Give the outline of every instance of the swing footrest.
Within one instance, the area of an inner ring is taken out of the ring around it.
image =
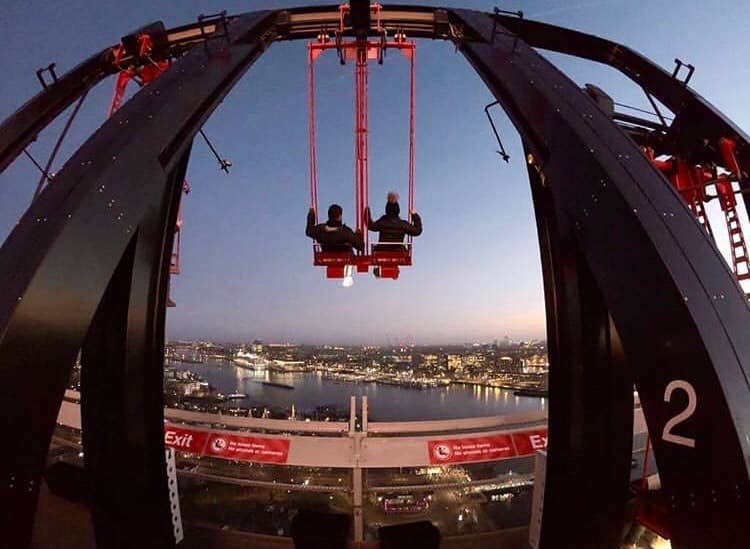
[[[383,265],[375,268],[375,274],[376,278],[397,280],[400,273],[399,266],[387,266]]]
[[[341,279],[345,278],[345,266],[331,265],[326,267],[326,277],[329,279]]]

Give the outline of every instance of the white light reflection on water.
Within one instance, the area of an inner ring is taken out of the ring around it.
[[[192,364],[176,363],[170,364],[179,370],[192,370],[221,392],[226,393],[240,392],[248,394],[248,398],[242,402],[242,406],[256,407],[265,405],[290,410],[293,403],[299,416],[321,405],[334,405],[340,410],[349,410],[349,395],[368,396],[370,416],[373,421],[381,421],[443,419],[524,413],[546,410],[546,402],[542,399],[530,397],[508,397],[513,393],[499,388],[459,384],[440,388],[418,389],[367,382],[350,382],[330,379],[318,372],[308,373],[280,374],[272,371],[258,372],[239,368],[228,362],[208,360],[205,364]],[[260,381],[276,382],[294,386],[293,390],[264,385]]]

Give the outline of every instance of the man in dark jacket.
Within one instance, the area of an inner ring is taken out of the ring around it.
[[[307,218],[306,235],[321,244],[321,250],[325,252],[349,252],[353,248],[361,251],[365,248],[362,233],[353,231],[347,226],[342,223],[343,208],[336,204],[332,204],[328,210],[328,220],[324,223],[315,225],[315,210],[311,208],[308,213]]]
[[[411,212],[412,216],[412,222],[407,221],[400,218],[400,210],[396,193],[389,193],[387,202],[385,208],[385,215],[381,216],[376,222],[372,220],[369,208],[367,209],[366,214],[368,222],[368,228],[370,231],[379,232],[379,242],[384,243],[402,243],[404,239],[405,235],[418,236],[422,233],[422,224],[421,217],[415,212]],[[377,245],[373,248],[377,251],[401,251],[406,250],[404,246],[389,245],[381,246]]]

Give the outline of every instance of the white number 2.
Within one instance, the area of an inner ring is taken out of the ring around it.
[[[697,398],[695,390],[689,382],[682,380],[674,380],[667,385],[664,395],[664,402],[670,402],[673,391],[680,389],[686,392],[688,399],[688,403],[686,408],[666,423],[663,430],[662,437],[664,441],[692,448],[695,448],[695,439],[676,435],[671,432],[676,426],[690,417],[695,412],[697,403]]]

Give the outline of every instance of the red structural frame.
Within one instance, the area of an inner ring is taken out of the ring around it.
[[[720,173],[715,166],[699,165],[675,156],[664,159],[655,157],[653,149],[645,147],[645,153],[655,167],[661,171],[683,198],[691,211],[710,236],[714,236],[704,205],[709,199],[718,198],[720,207],[724,215],[729,242],[733,271],[739,282],[750,280],[750,258],[745,236],[738,215],[736,193],[733,182],[741,180],[743,175],[736,157],[736,141],[722,136],[717,144],[725,167],[730,173]],[[716,191],[716,196],[709,196],[705,190],[713,184]],[[750,290],[745,292],[750,297]]]
[[[313,248],[313,265],[327,267],[327,278],[343,278],[347,264],[356,267],[357,272],[366,273],[371,265],[379,268],[379,277],[397,279],[399,274],[399,266],[412,266],[412,239],[409,235],[402,248],[386,251],[374,249],[370,250],[366,214],[369,194],[368,133],[368,62],[375,59],[381,64],[388,49],[399,50],[410,62],[409,108],[408,203],[409,216],[414,209],[415,185],[415,42],[406,40],[404,33],[396,33],[392,40],[386,39],[386,32],[380,23],[381,5],[372,3],[370,7],[376,30],[382,34],[380,40],[344,40],[345,20],[350,6],[339,6],[340,22],[333,41],[326,31],[321,31],[316,40],[308,44],[308,105],[310,190],[311,206],[318,215],[318,192],[315,117],[315,82],[314,63],[325,50],[336,50],[342,65],[351,59],[355,62],[355,229],[363,234],[365,247],[370,253],[358,254],[346,252],[323,252],[316,243]]]
[[[143,59],[147,60],[147,63],[137,67],[131,66],[125,69],[121,69],[117,75],[114,92],[107,115],[108,119],[121,107],[129,81],[134,81],[140,86],[148,85],[169,68],[171,64],[170,60],[154,61],[151,57],[153,42],[151,36],[145,33],[141,33],[136,37],[139,45],[138,56]],[[183,223],[182,207],[180,203],[176,222],[174,244],[170,260],[170,275],[180,275],[180,268],[181,230]],[[116,67],[120,68],[125,51],[125,47],[121,44],[113,52],[113,62]],[[191,188],[186,179],[183,183],[183,193],[188,194]],[[169,296],[167,302],[168,307],[176,306],[174,302]]]

